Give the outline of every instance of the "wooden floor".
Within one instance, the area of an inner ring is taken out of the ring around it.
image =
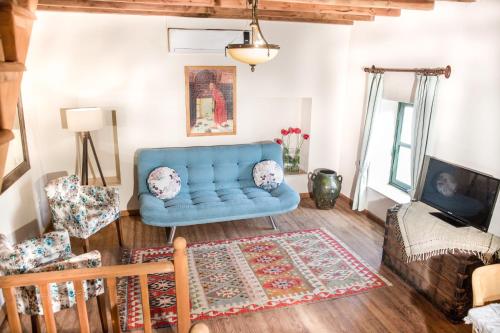
[[[311,200],[303,199],[300,208],[291,213],[276,217],[276,221],[281,231],[290,231],[324,227],[334,234],[391,282],[393,286],[374,290],[363,294],[317,303],[295,306],[284,309],[271,310],[206,321],[212,333],[233,333],[246,332],[250,333],[281,332],[291,333],[300,332],[323,333],[347,332],[351,333],[364,332],[434,332],[438,333],[455,332],[471,332],[470,326],[450,324],[434,306],[417,293],[381,263],[383,236],[383,227],[363,215],[352,212],[345,202],[339,202],[334,210],[327,211],[317,210]],[[267,218],[202,225],[178,228],[177,236],[183,236],[190,242],[263,235],[275,232],[271,228]],[[142,247],[161,246],[166,244],[165,229],[147,226],[141,223],[139,217],[126,217],[121,220],[125,246],[137,248]],[[120,251],[118,247],[114,226],[109,226],[91,239],[91,248],[101,251],[104,265],[119,263]],[[78,322],[75,308],[57,313],[56,318],[59,332],[78,332]],[[95,300],[88,304],[91,318],[92,332],[101,332]],[[28,318],[24,318],[23,323],[26,333],[30,331]],[[75,253],[81,252],[79,244],[75,243],[73,249]],[[0,331],[4,333],[8,331],[4,322]],[[165,329],[158,332],[175,332],[175,330]]]

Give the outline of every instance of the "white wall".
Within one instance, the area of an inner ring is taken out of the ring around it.
[[[150,17],[118,15],[39,12],[34,30],[27,63],[28,71],[23,82],[23,94],[32,168],[25,176],[0,197],[0,207],[4,221],[0,231],[9,233],[36,219],[46,222],[47,214],[42,188],[48,173],[74,170],[74,137],[60,128],[59,108],[94,105],[118,109],[118,119],[122,177],[122,208],[136,208],[133,196],[133,160],[136,149],[146,147],[226,144],[258,141],[277,137],[279,129],[300,121],[300,111],[305,100],[311,102],[311,139],[309,168],[330,167],[344,175],[343,194],[351,195],[362,122],[366,77],[361,68],[373,64],[381,66],[421,67],[452,65],[452,78],[441,82],[431,153],[444,159],[500,177],[500,112],[500,70],[500,44],[498,36],[500,29],[500,0],[482,0],[475,3],[436,2],[435,11],[403,11],[401,18],[377,17],[375,22],[356,22],[353,28],[344,26],[267,22],[262,23],[265,36],[283,48],[276,59],[251,73],[247,66],[238,64],[220,55],[169,55],[167,51],[167,27],[218,28],[247,28],[248,21]],[[238,65],[238,136],[187,138],[185,134],[184,65]],[[368,209],[384,218],[386,208],[395,202],[373,191],[369,195]],[[497,206],[490,231],[500,234],[500,210]],[[301,192],[305,192],[305,177],[293,177],[288,180]]]
[[[48,211],[42,185],[46,182],[40,168],[40,161],[38,151],[39,144],[34,144],[37,142],[36,133],[34,130],[36,122],[31,115],[25,111],[24,114],[27,142],[31,168],[4,192],[0,196],[0,210],[1,214],[0,233],[5,235],[13,241],[27,237],[35,236],[41,231],[43,231],[47,221]],[[30,229],[19,232],[22,229]]]
[[[342,123],[342,148],[340,170],[344,177],[343,194],[350,195],[352,190],[360,131],[362,123],[366,76],[361,68],[374,64],[378,66],[395,67],[439,67],[450,64],[452,68],[451,79],[441,81],[431,144],[430,153],[442,159],[500,177],[500,75],[500,0],[482,0],[475,3],[436,2],[434,11],[403,11],[400,18],[379,18],[374,22],[357,22],[352,30],[350,43],[347,103]],[[382,219],[385,215],[385,210],[394,202],[372,192],[368,209],[377,212]],[[500,235],[500,199],[499,199],[489,231]]]
[[[117,109],[117,113],[122,179],[121,193],[123,209],[134,209],[138,207],[133,194],[134,178],[134,154],[138,148],[151,147],[246,143],[272,139],[279,136],[279,130],[284,127],[300,125],[304,100],[311,101],[311,134],[309,168],[329,167],[337,170],[340,153],[339,140],[334,139],[340,125],[331,126],[341,111],[341,99],[337,98],[345,88],[346,65],[350,27],[346,26],[262,22],[262,28],[268,40],[280,44],[281,52],[272,62],[258,66],[253,74],[247,65],[238,64],[221,54],[170,55],[167,50],[167,27],[216,28],[247,28],[249,21],[153,17],[120,15],[39,12],[32,38],[27,64],[28,69],[23,85],[25,111],[34,119],[31,130],[37,132],[39,142],[37,146],[43,173],[74,170],[75,153],[74,136],[60,128],[60,107],[97,106]],[[234,136],[196,137],[187,138],[185,130],[185,92],[184,65],[237,65],[237,102],[238,134]],[[293,177],[288,180],[300,192],[307,192],[306,176]]]

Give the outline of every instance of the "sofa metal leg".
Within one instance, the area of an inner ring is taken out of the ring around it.
[[[172,245],[174,239],[176,228],[175,226],[171,227],[170,226],[170,230],[168,235],[167,242],[168,245]]]
[[[269,219],[271,224],[273,228],[273,230],[279,230],[272,216],[269,216]]]

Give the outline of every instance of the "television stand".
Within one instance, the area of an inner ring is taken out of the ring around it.
[[[383,250],[383,263],[442,311],[450,321],[460,323],[472,305],[472,294],[471,277],[474,269],[484,265],[476,255],[458,252],[443,254],[430,257],[425,260],[407,262],[404,246],[402,245],[397,213],[401,206],[396,206],[388,210],[387,219],[385,225],[385,232]]]
[[[429,214],[442,220],[455,227],[466,227],[467,225],[461,221],[446,214],[441,212],[431,212]]]

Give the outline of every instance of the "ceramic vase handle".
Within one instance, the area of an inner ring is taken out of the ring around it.
[[[337,179],[340,183],[342,183],[343,177],[340,175],[339,176],[338,174]]]
[[[308,174],[308,178],[312,181],[316,178],[317,174],[312,172],[309,172]]]

